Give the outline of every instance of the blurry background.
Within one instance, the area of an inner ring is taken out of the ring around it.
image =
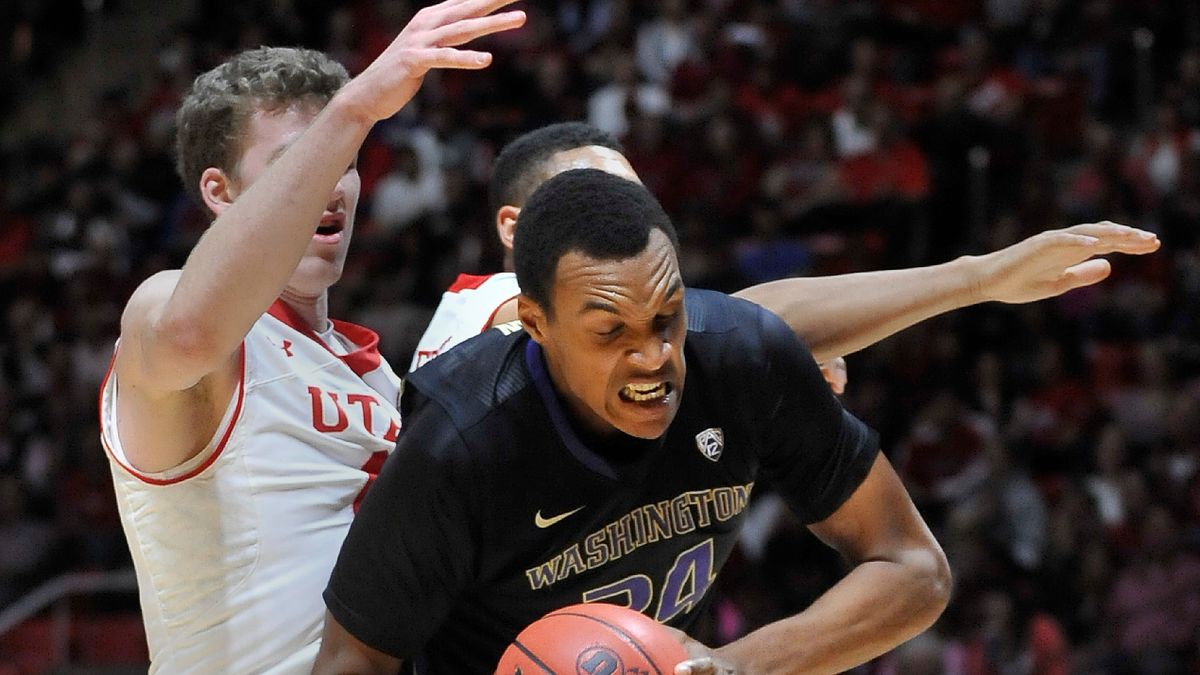
[[[364,199],[345,277],[332,293],[331,313],[378,329],[387,358],[402,368],[442,290],[457,272],[493,272],[501,266],[484,190],[497,149],[517,133],[551,122],[585,119],[622,137],[634,167],[671,213],[682,235],[684,273],[690,285],[728,290],[774,278],[933,263],[1002,246],[1044,229],[1105,218],[1155,230],[1166,245],[1147,259],[1116,259],[1113,277],[1099,287],[1022,308],[989,304],[927,323],[849,359],[848,407],[881,431],[885,447],[950,556],[958,585],[950,608],[937,627],[861,672],[974,674],[1200,673],[1200,34],[1200,3],[1188,0],[565,0],[528,2],[529,26],[492,43],[496,63],[485,73],[434,73],[410,107],[375,130],[360,155]],[[3,0],[0,9],[0,628],[0,674],[145,672],[145,651],[132,581],[94,411],[124,301],[140,279],[182,263],[207,221],[178,185],[171,158],[174,107],[191,79],[235,50],[265,44],[303,44],[327,50],[355,73],[389,42],[419,4],[393,0]],[[721,644],[760,624],[800,610],[843,572],[840,563],[768,496],[756,502],[745,539],[721,579],[703,640]]]

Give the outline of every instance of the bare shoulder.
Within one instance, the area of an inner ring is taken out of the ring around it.
[[[196,369],[172,339],[163,336],[158,324],[163,311],[170,300],[180,277],[180,270],[159,272],[147,279],[132,294],[122,315],[121,332],[113,369],[117,426],[127,458],[139,472],[153,473],[168,470],[188,460],[203,448],[218,424],[227,402],[236,390],[240,373],[236,351],[213,368]]]
[[[166,270],[153,275],[139,284],[127,302],[121,317],[121,339],[123,344],[140,341],[146,331],[152,327],[169,301],[181,276],[181,270]]]
[[[167,270],[155,274],[143,281],[134,291],[127,303],[121,317],[121,331],[115,367],[115,371],[121,380],[129,382],[145,379],[147,367],[142,358],[143,352],[143,343],[154,323],[171,296],[180,277],[181,270]]]
[[[515,297],[507,300],[496,310],[492,317],[488,327],[493,328],[519,319],[517,308],[518,303]]]
[[[123,338],[128,338],[131,330],[154,320],[171,297],[180,278],[182,270],[165,270],[151,276],[138,285],[126,304],[122,317],[121,328]]]
[[[175,295],[182,273],[179,269],[156,273],[141,283],[129,300],[122,315],[120,341],[117,351],[115,371],[124,382],[140,384],[147,392],[155,390],[165,395],[192,389],[212,374],[235,369],[236,344],[221,350],[214,349],[209,328],[215,317],[198,315],[194,312],[171,311],[172,304],[181,302]]]

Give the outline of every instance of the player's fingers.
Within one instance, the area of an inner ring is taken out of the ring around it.
[[[1064,247],[1081,248],[1092,248],[1097,246],[1101,242],[1098,237],[1086,234],[1067,231],[1060,231],[1054,233],[1048,240],[1052,245]]]
[[[676,665],[674,669],[674,675],[718,675],[717,665],[711,657],[702,657],[688,660]]]
[[[1066,229],[1065,232],[1093,236],[1099,239],[1102,248],[1107,252],[1118,252],[1134,254],[1141,254],[1151,252],[1159,248],[1160,243],[1155,233],[1107,221],[1077,225]]]
[[[1066,269],[1059,283],[1062,287],[1061,292],[1098,283],[1110,275],[1112,270],[1111,265],[1106,259],[1096,258],[1078,264]]]
[[[1025,250],[1025,260],[1031,263],[1050,266],[1057,269],[1080,262],[1102,251],[1098,247],[1099,239],[1092,236],[1060,230],[1043,232],[1037,235],[1028,243],[1033,247]]]
[[[486,68],[492,61],[492,55],[488,52],[455,49],[446,46],[445,48],[430,48],[417,51],[412,58],[414,67],[423,71],[435,68],[476,70]]]
[[[1099,237],[1118,236],[1142,232],[1142,230],[1110,221],[1100,221],[1093,223],[1084,223],[1075,225],[1064,229],[1067,232],[1086,234]]]
[[[484,36],[521,27],[526,21],[526,13],[518,10],[488,16],[461,20],[438,28],[430,32],[429,36],[430,44],[445,47],[458,46]]]
[[[431,8],[438,14],[438,25],[446,25],[466,18],[486,16],[506,6],[513,4],[516,0],[461,0],[457,2],[446,2]]]
[[[1109,236],[1102,236],[1100,243],[1105,252],[1116,252],[1139,255],[1156,251],[1162,244],[1155,233],[1133,228],[1129,228]]]
[[[1097,223],[1082,224],[1067,229],[1069,231],[1092,235],[1104,239],[1153,240],[1157,238],[1157,234],[1142,229],[1108,221],[1102,221]]]
[[[1100,236],[1118,233],[1124,230],[1133,230],[1134,228],[1115,223],[1111,221],[1101,221],[1094,223],[1084,223],[1071,226],[1063,229],[1065,232],[1089,234],[1095,236]]]

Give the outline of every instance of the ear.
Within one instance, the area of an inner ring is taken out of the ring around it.
[[[517,314],[524,328],[529,334],[532,339],[540,344],[544,344],[546,337],[546,328],[548,320],[544,311],[540,305],[526,295],[522,294],[517,297]]]
[[[513,248],[513,241],[518,217],[521,209],[515,206],[508,205],[504,205],[497,211],[495,225],[500,242],[507,251],[511,252]]]
[[[214,215],[218,216],[233,203],[238,194],[237,186],[234,180],[219,168],[210,167],[205,169],[200,178],[200,194],[205,204]]]

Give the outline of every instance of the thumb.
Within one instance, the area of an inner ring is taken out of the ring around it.
[[[1060,282],[1065,286],[1064,291],[1094,284],[1099,282],[1108,277],[1112,270],[1111,265],[1108,261],[1102,258],[1095,258],[1067,268]]]

